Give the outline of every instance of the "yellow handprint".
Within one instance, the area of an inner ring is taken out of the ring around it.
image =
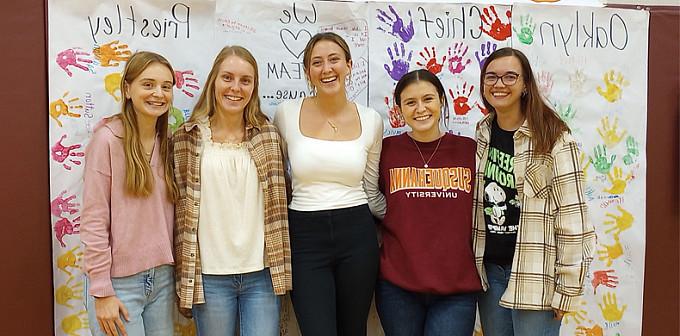
[[[614,260],[622,256],[623,254],[623,248],[617,236],[615,236],[615,243],[612,245],[601,244],[604,248],[597,251],[599,257],[598,259],[602,261],[606,261],[607,268],[611,266]]]
[[[175,335],[184,336],[196,336],[196,331],[194,323],[190,320],[189,319],[187,324],[183,324],[179,321],[175,322],[174,327],[174,333]]]
[[[607,233],[613,233],[614,237],[618,237],[621,232],[632,227],[632,225],[634,218],[631,213],[627,211],[620,206],[617,206],[617,208],[621,214],[619,217],[611,213],[606,213],[605,217],[610,217],[612,220],[603,221],[605,225],[610,225],[611,227],[604,232]]]
[[[64,285],[58,287],[55,292],[55,299],[56,303],[63,305],[71,309],[75,308],[67,302],[73,299],[83,300],[82,294],[84,289],[82,281],[76,283],[72,285],[71,283],[74,281],[74,277],[72,275]]]
[[[77,313],[67,316],[62,320],[61,325],[62,330],[69,336],[80,336],[77,332],[78,330],[89,329],[89,324],[87,320],[87,311],[83,310]]]
[[[622,95],[622,88],[629,85],[628,81],[624,79],[623,75],[619,71],[617,74],[614,70],[610,70],[604,74],[603,80],[605,85],[605,90],[600,86],[597,87],[597,92],[608,101],[612,103],[620,99]]]
[[[94,48],[93,51],[94,56],[99,60],[101,66],[105,67],[118,66],[120,61],[126,61],[131,57],[131,52],[126,44],[117,44],[120,42],[117,40],[110,42]]]
[[[603,336],[603,329],[598,325],[594,325],[594,326],[590,328],[582,327],[584,326],[579,326],[576,330],[576,336]]]
[[[611,187],[607,189],[603,189],[603,191],[607,192],[613,195],[619,195],[623,194],[627,186],[627,182],[632,179],[632,174],[633,173],[629,172],[624,179],[623,174],[623,170],[619,167],[613,167],[613,175],[610,171],[607,176],[611,184]]]
[[[121,97],[115,93],[117,92],[120,93],[121,81],[121,73],[116,72],[106,75],[104,78],[104,83],[105,91],[114,98],[115,101],[119,102],[121,99]]]
[[[587,179],[587,171],[591,163],[591,161],[587,159],[585,152],[581,152],[579,159],[579,164],[582,168],[583,173],[585,178]]]
[[[620,321],[623,316],[624,312],[627,307],[625,304],[619,309],[617,302],[616,293],[608,293],[603,296],[603,303],[597,303],[600,309],[605,320],[609,322],[613,322]]]
[[[76,97],[77,98],[66,99],[70,92],[66,91],[61,98],[54,101],[50,103],[49,108],[49,113],[50,117],[54,119],[57,123],[59,127],[62,127],[62,123],[59,119],[60,116],[75,117],[76,118],[81,117],[81,114],[71,112],[72,109],[81,109],[84,107],[81,105],[77,105],[80,99]]]
[[[586,305],[586,301],[580,301],[579,304],[579,308],[575,311],[565,313],[563,317],[563,321],[568,324],[572,322],[573,322],[578,325],[585,321],[592,322],[587,316],[587,312],[581,308]]]
[[[597,128],[598,133],[608,148],[612,148],[618,144],[625,136],[627,132],[626,130],[623,130],[620,135],[617,132],[618,117],[614,117],[614,123],[610,128],[608,116],[606,116],[601,119],[602,128]]]
[[[83,252],[77,252],[75,251],[81,247],[77,246],[72,249],[59,256],[57,259],[57,265],[58,269],[62,270],[70,276],[73,274],[66,269],[69,267],[80,269],[78,263],[82,260]]]

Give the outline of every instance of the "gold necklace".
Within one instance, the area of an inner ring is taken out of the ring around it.
[[[437,151],[444,136],[440,136],[440,137],[436,146],[433,152],[427,161],[425,161],[424,157],[417,143],[414,139],[407,135],[411,140],[415,146],[424,164],[424,168],[428,168],[429,167],[429,163],[432,159]]]

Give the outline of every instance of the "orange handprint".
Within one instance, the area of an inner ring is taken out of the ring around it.
[[[627,307],[628,306],[624,304],[621,308],[618,307],[617,298],[615,293],[608,293],[603,296],[603,302],[598,304],[600,309],[605,320],[609,322],[613,322],[620,321]]]
[[[389,97],[384,97],[384,101],[388,108],[388,114],[390,125],[393,128],[397,128],[404,127],[405,125],[405,121],[402,114],[400,113],[396,104],[392,105],[390,105],[389,101],[390,101]]]
[[[607,176],[611,184],[611,187],[607,189],[603,189],[603,191],[607,192],[613,195],[619,195],[624,193],[627,186],[627,182],[632,179],[632,174],[633,173],[629,172],[624,179],[623,174],[623,170],[619,167],[613,167],[613,175],[610,171]]]
[[[121,87],[121,82],[122,74],[117,72],[108,74],[104,78],[104,87],[106,92],[113,97],[116,102],[118,102],[122,99],[120,95],[115,93],[120,93]]]
[[[61,98],[54,101],[50,103],[49,108],[49,113],[50,117],[54,119],[57,123],[59,127],[62,127],[62,123],[59,119],[59,117],[64,116],[78,118],[82,115],[71,111],[77,109],[82,109],[84,105],[78,105],[80,99],[79,97],[68,99],[69,92],[66,91]]]
[[[481,15],[481,19],[483,24],[479,27],[482,31],[491,37],[499,41],[505,40],[511,36],[511,11],[509,10],[506,11],[507,22],[502,22],[498,15],[494,6],[493,5],[488,8],[483,8],[483,15]],[[489,8],[491,9],[491,13],[489,12]]]
[[[79,336],[78,330],[86,330],[89,328],[89,324],[87,320],[87,311],[83,310],[77,313],[67,316],[61,321],[61,328],[67,335],[72,336]]]
[[[57,304],[63,305],[71,309],[75,307],[68,303],[68,301],[73,300],[83,300],[83,295],[82,295],[84,287],[82,281],[72,284],[74,280],[74,276],[70,276],[66,283],[58,287],[55,291],[55,300]]]
[[[564,323],[569,324],[573,322],[576,324],[580,324],[585,321],[592,322],[587,316],[587,312],[582,308],[586,305],[586,301],[580,301],[578,309],[574,311],[570,312],[566,312],[563,317]]]
[[[604,248],[597,251],[598,255],[598,259],[602,261],[606,261],[606,266],[609,267],[612,265],[613,261],[623,255],[623,248],[618,238],[619,237],[615,237],[615,243],[612,245],[601,244]]]
[[[605,217],[609,217],[613,220],[604,221],[604,224],[612,227],[605,231],[605,233],[613,233],[613,235],[617,237],[623,231],[632,227],[632,225],[634,218],[631,213],[624,209],[619,205],[617,208],[621,214],[619,217],[611,213],[606,213]]]
[[[606,116],[601,119],[601,128],[597,128],[598,133],[608,148],[612,148],[618,144],[625,136],[628,131],[624,130],[619,134],[617,134],[617,130],[618,118],[615,117],[614,124],[610,126],[608,117]]]
[[[614,270],[612,268],[608,270],[599,270],[593,272],[593,278],[591,281],[592,287],[593,285],[594,294],[596,294],[596,289],[599,285],[603,285],[610,288],[615,288],[618,284],[618,277],[613,274]],[[610,275],[609,273],[613,273]]]
[[[83,255],[82,251],[75,251],[81,248],[77,246],[72,249],[59,256],[57,259],[57,268],[61,270],[70,276],[73,274],[66,268],[73,268],[80,269],[79,263],[81,262]]]
[[[579,326],[576,330],[576,336],[603,336],[603,329],[598,325],[594,325],[593,327],[589,328],[587,328],[583,326]]]
[[[124,44],[119,44],[119,40],[115,40],[110,42],[94,48],[93,51],[94,56],[99,60],[101,67],[107,67],[118,66],[120,61],[127,61],[130,57],[132,53],[128,48],[128,45]]]

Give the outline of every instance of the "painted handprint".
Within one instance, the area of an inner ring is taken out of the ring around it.
[[[514,26],[512,30],[516,33],[518,38],[520,42],[527,45],[531,45],[533,42],[533,36],[536,26],[533,22],[532,17],[528,14],[526,15],[520,16],[520,22],[521,26],[519,31],[517,31]]]
[[[619,118],[615,117],[613,125],[610,126],[608,116],[606,116],[601,119],[601,128],[597,128],[598,133],[604,142],[607,147],[612,148],[618,144],[625,136],[627,132],[625,129],[619,135],[617,131],[618,123],[618,119]]]
[[[81,262],[83,255],[83,251],[80,251],[80,246],[77,246],[61,255],[57,259],[57,268],[61,270],[71,277],[72,273],[67,269],[69,268],[80,269],[79,263]]]
[[[611,171],[607,175],[608,179],[611,183],[611,187],[607,189],[603,189],[603,191],[607,192],[613,195],[620,195],[624,193],[627,186],[627,182],[632,179],[632,173],[629,172],[624,178],[623,173],[621,167],[613,167],[613,175]]]
[[[604,224],[611,227],[604,232],[607,233],[612,233],[617,238],[620,234],[620,233],[632,227],[632,225],[634,218],[632,214],[619,205],[617,207],[620,213],[618,216],[607,212],[605,216],[611,219],[604,221]]]
[[[550,97],[554,83],[553,81],[553,77],[552,73],[546,71],[542,71],[538,74],[537,79],[539,92],[546,98]]]
[[[461,42],[460,43],[456,42],[453,47],[454,48],[448,47],[448,70],[454,75],[461,73],[465,69],[467,65],[471,63],[471,59],[469,58],[466,59],[465,56],[467,54],[469,47],[465,45]]]
[[[591,322],[591,320],[587,317],[587,313],[584,309],[580,308],[577,310],[572,312],[568,312],[564,314],[563,318],[563,322],[566,324],[572,324],[570,323],[580,324],[586,321]]]
[[[607,154],[607,148],[603,145],[597,145],[594,149],[594,158],[590,156],[590,163],[592,163],[598,173],[602,174],[608,174],[616,158],[616,154],[612,154],[608,161]]]
[[[398,38],[405,43],[410,41],[414,35],[414,26],[410,9],[408,12],[409,22],[406,26],[402,18],[391,5],[388,5],[389,10],[394,17],[390,16],[385,10],[377,9],[378,12],[377,19],[383,23],[387,27],[378,27],[377,29]]]
[[[619,237],[615,237],[615,244],[611,245],[602,244],[603,249],[600,249],[597,251],[598,255],[598,259],[605,262],[607,267],[611,266],[614,260],[615,260],[623,255],[623,248],[618,238]]]
[[[478,102],[477,101],[476,105],[480,111],[481,114],[485,116],[489,113],[488,109],[486,109],[483,105]]]
[[[623,75],[619,71],[618,73],[613,70],[610,70],[604,74],[603,78],[604,84],[604,89],[600,86],[597,87],[597,92],[609,102],[613,103],[617,101],[621,98],[622,94],[622,90],[624,86],[628,86],[629,82],[624,79]]]
[[[393,128],[398,128],[403,127],[406,125],[403,116],[398,110],[396,104],[392,105],[391,106],[389,101],[390,101],[389,97],[384,97],[384,101],[387,106],[388,110],[388,117],[390,125]]]
[[[480,25],[480,29],[489,36],[499,41],[503,41],[510,37],[512,32],[510,18],[511,20],[511,11],[507,10],[505,14],[507,18],[506,22],[501,21],[498,15],[494,6],[493,5],[488,8],[483,8],[483,15],[481,15],[482,25]]]
[[[576,70],[568,75],[570,84],[570,88],[573,95],[580,96],[586,93],[585,84],[587,80],[587,76],[581,68],[577,68]]]
[[[61,327],[65,334],[69,336],[79,336],[79,330],[85,330],[89,329],[89,324],[87,318],[87,311],[83,310],[79,312],[71,315],[66,316],[61,322]]]
[[[74,194],[67,197],[63,197],[66,195],[67,191],[63,190],[59,195],[52,200],[50,206],[52,215],[57,217],[61,217],[63,213],[68,213],[70,216],[78,212],[77,207],[81,204],[72,202],[77,196]]]
[[[80,48],[72,48],[61,51],[57,54],[56,59],[56,63],[66,72],[69,77],[73,77],[73,73],[69,69],[69,67],[75,67],[84,71],[90,71],[90,68],[82,63],[86,63],[90,66],[93,61],[89,58],[90,54],[84,51]]]
[[[79,229],[80,225],[80,217],[77,217],[72,221],[66,218],[61,218],[55,222],[54,228],[55,236],[60,243],[61,247],[67,247],[63,240],[65,235],[71,235],[80,233]]]
[[[599,325],[595,325],[590,328],[587,328],[583,326],[580,326],[576,328],[576,336],[603,336],[603,330]]]
[[[82,281],[75,283],[72,282],[76,279],[72,276],[70,276],[66,283],[56,288],[55,293],[55,302],[74,310],[74,306],[68,303],[71,300],[83,300],[83,295],[82,295],[84,287]]]
[[[170,110],[168,123],[169,121],[170,129],[174,132],[185,120],[184,113],[179,109],[173,106],[172,106]]]
[[[627,154],[624,155],[623,160],[626,165],[630,165],[636,162],[639,155],[639,151],[638,147],[639,145],[636,140],[632,136],[628,136],[626,139],[626,146]]]
[[[77,158],[82,157],[85,155],[82,151],[75,151],[83,146],[81,144],[77,144],[68,146],[64,146],[62,142],[67,136],[65,133],[55,145],[51,147],[51,156],[56,162],[61,163],[64,168],[68,170],[72,169],[71,165],[65,161],[68,159],[68,161],[76,165],[82,165],[82,160]]]
[[[115,40],[110,42],[94,48],[93,53],[100,63],[101,67],[111,67],[118,66],[120,61],[127,61],[130,57],[132,53],[128,48],[128,45],[124,44],[119,44],[119,40]]]
[[[109,95],[113,97],[116,102],[118,102],[122,99],[120,95],[121,85],[122,74],[118,72],[114,72],[109,74],[104,77],[104,86],[105,90]]]
[[[439,74],[442,70],[444,63],[447,57],[443,55],[441,63],[437,63],[435,47],[431,47],[431,52],[425,46],[424,49],[425,54],[421,51],[419,54],[425,63],[418,61],[415,63],[419,66],[423,67],[431,73],[435,75]]]
[[[187,323],[181,323],[180,321],[176,321],[174,325],[174,333],[175,335],[184,336],[196,336],[196,331],[194,323],[193,324],[191,320],[188,320]]]
[[[560,103],[559,102],[555,104],[556,111],[562,120],[568,124],[570,124],[574,119],[576,113],[576,109],[574,107],[571,103],[566,104]]]
[[[455,94],[451,88],[448,91],[453,100],[454,113],[457,115],[466,115],[471,109],[469,102],[469,98],[474,88],[474,85],[467,86],[468,82],[464,82],[462,87],[457,86]]]
[[[81,117],[81,115],[72,111],[75,110],[79,110],[83,108],[83,105],[79,105],[80,98],[77,97],[68,99],[69,93],[67,90],[62,96],[62,97],[50,103],[49,108],[49,113],[50,117],[56,121],[59,127],[63,126],[61,121],[58,119],[62,116],[77,118]]]
[[[175,84],[176,88],[180,89],[186,96],[193,98],[197,92],[199,92],[200,88],[198,84],[198,79],[195,78],[193,70],[187,70],[183,71],[175,71]]]
[[[591,281],[593,288],[593,293],[596,294],[596,290],[598,286],[602,285],[609,288],[616,288],[618,284],[618,277],[612,273],[614,273],[614,269],[610,269],[606,270],[599,270],[593,272],[593,278]]]
[[[475,56],[479,65],[480,69],[482,68],[489,55],[494,52],[497,48],[497,44],[487,41],[486,43],[482,43],[480,46],[480,50],[479,51],[475,51]]]
[[[387,51],[391,61],[392,69],[388,64],[384,64],[385,69],[393,80],[397,81],[404,75],[409,72],[411,57],[412,59],[412,51],[409,51],[407,58],[405,48],[403,43],[400,43],[400,49],[398,49],[396,41],[394,44],[394,52],[388,46]],[[397,57],[395,60],[395,56]]]
[[[602,303],[597,303],[600,309],[605,320],[609,322],[615,322],[621,320],[626,309],[627,305],[625,304],[619,308],[617,301],[616,293],[606,293],[603,297]]]

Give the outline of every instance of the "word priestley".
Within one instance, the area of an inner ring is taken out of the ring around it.
[[[98,16],[92,17],[88,16],[88,21],[92,37],[94,42],[98,44],[97,37],[100,33],[108,36],[116,34],[119,35],[128,33],[126,28],[130,27],[130,36],[134,36],[139,26],[139,34],[144,37],[151,36],[155,38],[166,37],[178,38],[185,35],[187,39],[190,37],[190,7],[182,3],[175,3],[170,10],[172,18],[136,18],[133,6],[129,6],[129,15],[123,16],[120,5],[115,5],[116,13],[112,16]]]

